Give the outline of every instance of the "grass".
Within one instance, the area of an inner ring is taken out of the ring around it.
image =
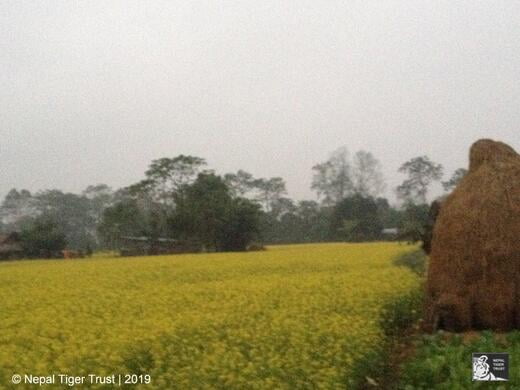
[[[520,367],[518,363],[520,359],[520,332],[513,332],[505,334],[499,334],[488,331],[459,334],[451,334],[440,331],[432,335],[421,335],[414,342],[414,356],[402,365],[401,377],[399,389],[408,390],[428,390],[432,389],[447,390],[458,390],[487,388],[500,389],[520,389]],[[472,354],[477,352],[508,352],[510,356],[510,382],[495,383],[472,382]]]
[[[8,388],[13,373],[43,375],[63,373],[73,375],[150,374],[153,383],[141,387],[148,389],[198,389],[202,388],[231,389],[332,389],[359,388],[366,382],[363,367],[382,352],[380,348],[391,335],[383,318],[396,318],[395,313],[406,313],[406,306],[388,306],[417,292],[421,280],[406,268],[393,266],[392,259],[411,249],[391,243],[370,244],[316,244],[272,247],[262,252],[182,255],[153,257],[9,262],[0,265],[0,388]]]

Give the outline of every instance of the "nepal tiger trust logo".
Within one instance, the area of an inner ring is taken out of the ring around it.
[[[472,353],[473,367],[473,381],[509,381],[509,353]]]

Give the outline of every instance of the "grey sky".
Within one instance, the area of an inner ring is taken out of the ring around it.
[[[77,192],[89,184],[106,183],[116,188],[139,180],[151,159],[190,153],[204,158],[220,173],[244,169],[259,177],[282,176],[287,180],[290,195],[298,199],[310,197],[311,167],[343,144],[353,153],[359,149],[369,150],[382,162],[389,190],[403,179],[395,172],[401,163],[412,157],[425,154],[444,165],[448,173],[466,164],[468,146],[479,137],[501,139],[520,151],[520,2],[514,1],[278,1],[149,1],[5,1],[0,2],[0,196],[13,187],[30,189],[56,188]]]

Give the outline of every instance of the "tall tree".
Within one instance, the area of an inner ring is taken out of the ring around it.
[[[109,248],[114,249],[118,247],[121,237],[126,236],[150,236],[150,230],[146,222],[146,218],[143,211],[139,206],[137,200],[133,199],[123,199],[104,210],[101,220],[97,227],[97,230],[105,246]]]
[[[274,178],[266,179],[262,178],[254,180],[252,184],[257,193],[256,199],[263,205],[265,211],[268,212],[272,211],[275,205],[287,192],[285,182],[281,177],[272,177]]]
[[[72,249],[84,249],[96,245],[96,220],[92,214],[90,200],[84,196],[77,195],[72,193],[64,193],[58,190],[48,190],[37,193],[34,197],[34,204],[38,214],[49,218],[60,223],[61,228],[65,233],[68,246]]]
[[[400,226],[402,219],[403,211],[397,209],[391,206],[386,198],[378,197],[380,198],[375,199],[378,210],[379,217],[382,223],[385,228],[395,228]]]
[[[347,196],[352,193],[353,187],[351,172],[351,168],[348,157],[348,152],[345,146],[333,152],[328,160],[322,163],[317,164],[312,168],[314,172],[311,188],[317,192],[318,198],[322,198],[323,204],[330,206],[335,204]]]
[[[297,207],[296,214],[299,219],[299,235],[298,242],[316,242],[325,241],[328,237],[328,231],[330,223],[330,209],[320,207],[318,203],[314,201],[299,201]]]
[[[95,202],[95,203],[99,204],[99,207],[107,207],[113,201],[114,193],[112,189],[108,185],[104,184],[98,184],[96,185],[89,185],[82,193],[83,196],[90,200]]]
[[[371,197],[375,198],[383,192],[385,186],[380,162],[369,152],[361,150],[354,155],[353,164],[353,188],[354,192],[365,197],[371,196]]]
[[[219,246],[222,251],[246,251],[250,243],[256,239],[259,233],[260,217],[261,213],[259,205],[244,198],[233,198],[230,203],[226,212],[224,228],[219,233]]]
[[[31,257],[40,257],[47,258],[59,256],[61,250],[65,249],[66,243],[66,237],[60,223],[52,217],[47,215],[42,215],[35,218],[23,227],[21,233],[21,240],[25,255]]]
[[[426,156],[419,156],[421,157],[416,157],[406,162],[399,168],[399,172],[406,174],[408,178],[404,180],[402,184],[398,186],[396,190],[398,197],[408,202],[423,204],[427,203],[427,192],[432,182],[441,180],[443,173],[443,168],[441,164],[437,164],[432,161]]]
[[[248,193],[254,188],[254,180],[255,180],[251,174],[242,170],[238,170],[237,173],[229,173],[224,175],[224,180],[230,191],[233,197],[244,197]]]
[[[101,221],[104,210],[113,204],[115,195],[112,189],[108,185],[104,184],[100,184],[96,185],[90,185],[82,192],[82,196],[88,200],[90,207],[90,215],[94,220],[96,225]]]
[[[176,237],[193,239],[191,238],[195,238],[205,244],[207,248],[217,250],[218,246],[218,232],[224,228],[226,208],[231,199],[227,187],[224,182],[220,177],[213,174],[201,173],[193,184],[187,187],[185,193],[181,198],[177,199],[178,206],[172,219],[172,227]]]
[[[223,179],[213,173],[200,173],[196,181],[187,187],[182,198],[177,199],[177,207],[171,220],[171,225],[175,237],[192,240],[197,240],[203,243],[208,250],[220,251],[225,250],[245,250],[247,245],[258,228],[258,205],[244,198],[232,198]]]
[[[452,174],[451,178],[447,181],[443,181],[442,183],[443,187],[446,192],[451,192],[458,184],[464,177],[467,174],[468,170],[463,168],[459,168]]]
[[[405,238],[414,242],[421,240],[425,233],[429,222],[429,206],[426,204],[418,204],[418,205],[408,202],[405,206],[401,221],[399,228],[401,239]]]
[[[193,156],[180,155],[173,158],[164,158],[153,160],[145,173],[145,179],[127,188],[131,194],[138,196],[148,196],[165,205],[172,205],[175,193],[178,196],[183,192],[185,187],[194,182],[202,168],[206,165],[206,161],[201,158]]]
[[[277,197],[271,202],[270,211],[275,218],[279,218],[286,214],[292,214],[296,212],[297,208],[293,200],[287,197]]]

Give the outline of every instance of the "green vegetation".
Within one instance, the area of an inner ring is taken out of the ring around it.
[[[395,258],[394,264],[398,266],[403,266],[407,267],[420,276],[424,276],[426,272],[428,258],[423,250],[418,249],[413,251],[407,252]]]
[[[415,340],[413,346],[414,352],[413,357],[402,365],[399,389],[406,390],[428,390],[432,389],[447,390],[463,390],[477,388],[510,389],[517,389],[520,382],[520,367],[518,363],[520,359],[520,332],[513,332],[506,334],[499,334],[488,331],[484,331],[479,333],[451,334],[440,331],[432,335],[423,335]],[[472,355],[476,352],[510,352],[510,381],[505,383],[484,383],[472,382]]]
[[[41,257],[46,258],[55,257],[56,253],[60,253],[65,247],[66,243],[65,235],[61,228],[59,223],[46,215],[42,215],[37,217],[25,226],[22,230],[21,235],[22,245],[26,256],[33,257]]]
[[[365,197],[359,194],[355,194],[342,200],[335,206],[331,220],[331,237],[338,240],[356,242],[375,240],[380,237],[383,226],[379,215],[379,211],[375,200],[369,197]]]
[[[206,248],[216,251],[245,251],[248,245],[256,238],[259,231],[260,211],[260,206],[247,199],[239,197],[234,198],[229,194],[229,189],[221,177],[211,173],[200,173],[192,185],[186,186],[181,193],[175,193],[175,208],[171,213],[170,223],[174,238],[194,239],[204,244]]]
[[[319,199],[295,201],[289,197],[284,179],[280,177],[260,178],[240,169],[235,173],[217,174],[207,167],[206,160],[197,156],[181,155],[152,160],[140,181],[116,190],[104,184],[91,185],[79,194],[66,193],[54,188],[33,193],[25,189],[9,191],[0,205],[0,233],[20,232],[28,226],[36,225],[39,217],[59,222],[59,229],[65,236],[65,249],[88,253],[97,250],[110,250],[121,249],[127,237],[147,239],[151,242],[160,238],[183,241],[187,247],[204,248],[209,251],[244,250],[252,243],[269,244],[306,243],[339,241],[356,242],[395,239],[416,242],[420,240],[429,221],[426,195],[430,184],[440,178],[443,168],[425,156],[413,159],[403,164],[400,171],[409,175],[400,187],[404,205],[398,208],[381,196],[385,187],[381,164],[369,151],[359,150],[351,158],[346,148],[342,147],[330,154],[329,158],[313,166],[312,188]],[[52,243],[41,243],[40,247],[31,249],[24,257],[34,257],[36,253],[44,253]],[[398,229],[398,233],[383,234],[382,228]],[[461,174],[459,169],[450,184],[456,183]]]
[[[401,354],[403,350],[407,345],[407,337],[418,329],[418,323],[421,317],[423,298],[422,289],[419,287],[408,293],[389,299],[384,303],[379,320],[379,324],[385,336],[380,344],[362,359],[358,361],[355,371],[355,378],[356,388],[372,388],[375,386],[386,389],[393,389],[398,384],[399,374],[398,366],[401,362]]]

